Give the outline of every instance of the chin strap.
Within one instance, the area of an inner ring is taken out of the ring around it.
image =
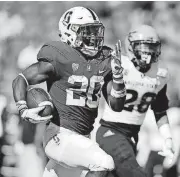
[[[98,49],[96,52],[94,49],[82,48],[81,51],[82,53],[91,57],[95,57],[98,53]]]

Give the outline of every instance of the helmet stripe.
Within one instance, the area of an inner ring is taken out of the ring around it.
[[[91,14],[94,20],[97,20],[95,15],[93,11],[89,8],[86,8]]]

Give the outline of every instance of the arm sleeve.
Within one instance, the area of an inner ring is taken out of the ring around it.
[[[159,113],[164,112],[168,109],[169,105],[168,107],[168,102],[169,102],[166,94],[167,88],[167,84],[159,91],[155,100],[151,105],[151,109],[156,113]]]

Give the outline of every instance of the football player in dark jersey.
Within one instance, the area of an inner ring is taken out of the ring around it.
[[[37,123],[50,120],[44,136],[44,146],[46,154],[50,159],[49,164],[53,168],[52,163],[60,164],[66,167],[79,168],[89,170],[87,176],[102,175],[106,171],[114,170],[114,160],[93,141],[89,139],[89,135],[93,128],[94,121],[97,116],[97,111],[101,89],[104,83],[107,83],[110,79],[113,82],[110,93],[108,96],[108,104],[114,111],[118,112],[122,110],[124,105],[126,90],[124,85],[120,58],[121,54],[120,40],[116,45],[114,54],[109,47],[103,46],[104,36],[104,27],[95,13],[92,9],[81,7],[74,7],[65,12],[60,19],[59,23],[60,37],[60,41],[46,43],[40,50],[37,56],[38,62],[30,66],[17,76],[13,82],[13,92],[15,101],[22,119],[26,120],[33,123]],[[54,116],[40,117],[37,113],[42,110],[47,103],[41,103],[38,108],[28,109],[26,102],[26,92],[28,85],[34,85],[46,81],[47,83],[47,89],[52,99],[55,109]],[[48,165],[43,176],[52,176]]]

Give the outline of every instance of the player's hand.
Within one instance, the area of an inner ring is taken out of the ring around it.
[[[169,138],[165,140],[163,146],[162,151],[158,152],[158,154],[165,157],[163,164],[165,168],[170,168],[174,163],[175,157],[174,153],[174,149],[173,145],[172,138]]]
[[[121,42],[119,39],[117,43],[116,43],[114,51],[113,50],[112,55],[111,66],[113,75],[122,75],[123,67],[122,69],[121,62]]]
[[[40,111],[41,111],[46,107],[44,106],[40,106],[36,108],[28,109],[24,110],[23,114],[20,116],[25,120],[35,124],[38,123],[45,122],[51,119],[52,117],[52,115],[48,116],[42,117],[39,115],[38,115]]]
[[[40,110],[41,112],[44,108],[45,110],[45,105],[50,105],[50,103],[43,103],[43,102],[38,105],[40,107],[28,109],[27,105],[25,101],[20,101],[18,102],[17,103],[18,109],[20,113],[21,118],[26,121],[28,121],[35,124],[38,123],[45,122],[49,120],[53,117],[52,115],[43,117],[42,118],[39,114]]]

